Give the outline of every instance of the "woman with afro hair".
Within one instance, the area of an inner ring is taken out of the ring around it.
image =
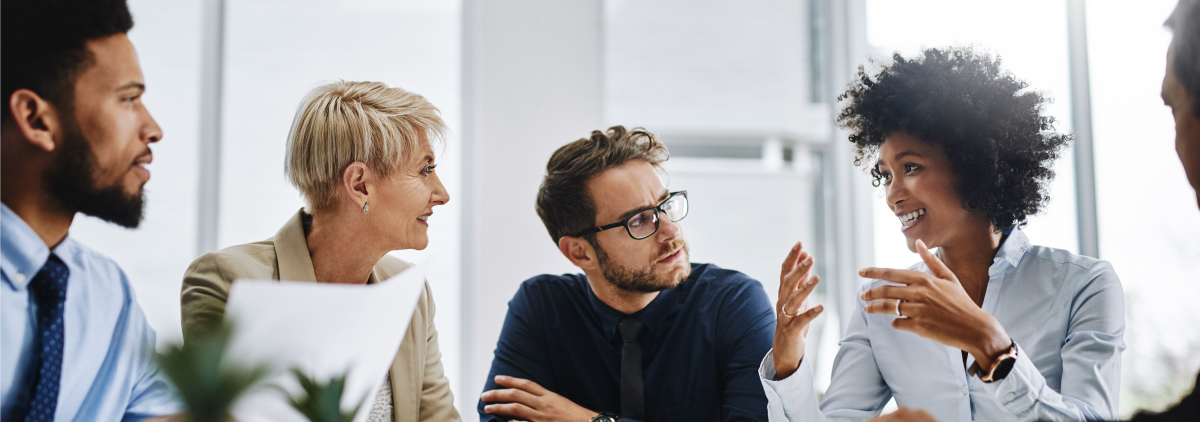
[[[858,274],[866,279],[834,362],[831,385],[818,405],[811,365],[804,352],[806,327],[824,308],[806,304],[818,278],[809,274],[814,259],[797,244],[784,262],[777,311],[778,320],[774,346],[759,367],[772,420],[809,421],[832,420],[860,421],[876,416],[893,397],[905,413],[947,421],[1113,420],[1117,415],[1121,350],[1125,349],[1123,295],[1120,281],[1108,262],[1030,243],[1021,227],[1048,202],[1047,186],[1053,176],[1052,164],[1071,136],[1053,131],[1054,120],[1044,113],[1049,100],[1001,68],[999,59],[961,47],[926,50],[915,60],[894,55],[894,61],[872,77],[860,67],[857,79],[838,100],[848,100],[837,121],[851,131],[858,165],[868,164],[876,186],[883,188],[889,209],[895,213],[909,250],[918,253],[922,260],[905,270],[866,267]]]

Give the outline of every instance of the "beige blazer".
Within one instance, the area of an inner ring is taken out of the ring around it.
[[[191,264],[184,276],[181,296],[182,328],[185,341],[222,320],[232,281],[239,279],[264,279],[306,281],[317,281],[305,238],[301,212],[297,212],[271,239],[235,246],[201,256]],[[390,372],[394,401],[395,422],[440,421],[461,421],[455,407],[448,380],[443,370],[434,320],[435,305],[427,282]],[[385,280],[409,266],[407,262],[391,256],[385,256],[374,266],[369,283]]]

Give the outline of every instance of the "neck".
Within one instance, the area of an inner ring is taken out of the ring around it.
[[[602,274],[585,271],[591,289],[602,302],[620,312],[627,315],[635,313],[645,308],[658,296],[660,292],[633,292],[621,289],[609,282]]]
[[[19,164],[5,162],[4,166],[5,170],[12,168],[17,171],[5,171],[0,180],[0,200],[36,232],[49,249],[53,249],[66,238],[76,212],[67,209],[43,189],[40,172],[24,171]]]
[[[981,229],[978,233],[957,242],[948,243],[940,246],[938,252],[938,257],[958,278],[964,289],[977,304],[981,306],[989,277],[988,271],[992,264],[997,253],[1002,240],[1002,233],[996,233],[989,224],[985,229]]]
[[[321,282],[343,284],[364,284],[368,282],[373,266],[389,251],[367,241],[377,238],[365,225],[338,214],[313,216],[311,224],[306,229],[306,241],[317,280]]]

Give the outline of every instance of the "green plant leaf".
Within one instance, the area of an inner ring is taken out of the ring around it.
[[[170,346],[166,353],[158,354],[158,362],[161,369],[175,387],[186,407],[191,422],[222,422],[229,419],[229,412],[238,398],[263,378],[269,372],[269,367],[262,365],[250,368],[222,365],[233,328],[226,323],[197,337],[187,344]]]
[[[299,398],[288,394],[289,401],[293,407],[312,422],[351,422],[358,411],[361,407],[361,403],[349,411],[343,412],[340,407],[341,398],[344,392],[346,375],[334,377],[325,383],[318,382],[307,375],[299,369],[292,369],[291,371],[298,381],[304,391],[305,395]]]

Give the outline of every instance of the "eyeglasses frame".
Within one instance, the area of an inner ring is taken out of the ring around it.
[[[670,192],[666,198],[656,206],[646,208],[637,210],[621,221],[603,226],[595,227],[582,231],[572,237],[581,237],[590,234],[597,233],[614,228],[621,227],[626,228],[627,235],[636,240],[640,240],[648,238],[657,233],[661,219],[659,216],[659,212],[669,220],[670,218],[662,207],[676,196],[682,196],[686,204],[688,200],[686,189],[680,191]],[[628,225],[630,220],[640,214],[649,210],[656,210],[655,227],[653,231],[645,236],[640,238],[633,235]],[[676,222],[680,221],[686,217],[690,211],[690,204],[686,213],[677,220],[670,220]]]

